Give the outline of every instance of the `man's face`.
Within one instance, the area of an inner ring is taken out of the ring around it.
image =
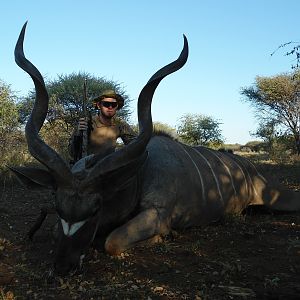
[[[101,110],[102,115],[109,118],[113,117],[116,113],[118,106],[117,100],[113,98],[105,98],[103,99],[97,103],[97,107]]]

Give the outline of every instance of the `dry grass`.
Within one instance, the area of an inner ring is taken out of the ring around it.
[[[258,170],[268,178],[275,180],[275,182],[279,182],[288,188],[296,190],[300,190],[300,156],[294,155],[290,156],[289,160],[280,161],[280,162],[272,160],[266,153],[241,153],[241,155],[247,158],[253,162],[256,166]]]
[[[8,291],[4,291],[6,290],[0,287],[0,300],[14,300],[16,299],[13,293],[14,292]]]

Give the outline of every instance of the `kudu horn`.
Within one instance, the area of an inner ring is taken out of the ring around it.
[[[30,75],[35,85],[36,99],[33,109],[25,128],[25,133],[29,151],[33,157],[34,157],[45,166],[49,169],[49,170],[59,182],[68,184],[68,183],[72,177],[70,170],[66,162],[61,158],[57,152],[50,147],[40,138],[39,133],[47,115],[48,109],[49,98],[42,75],[40,73],[36,67],[25,57],[23,47],[24,38],[27,22],[26,22],[22,29],[15,47],[15,60],[18,66]]]

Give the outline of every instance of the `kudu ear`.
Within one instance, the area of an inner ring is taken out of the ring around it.
[[[143,166],[146,162],[148,155],[147,151],[141,155],[133,160],[128,162],[127,164],[121,167],[107,173],[101,176],[102,177],[95,178],[95,184],[91,184],[88,186],[94,186],[96,189],[101,188],[102,192],[106,195],[111,196],[117,192],[123,189],[130,184],[131,180],[137,177],[141,171]],[[101,182],[101,185],[98,183]]]
[[[24,185],[29,188],[34,189],[40,189],[44,188],[49,189],[55,189],[56,185],[56,183],[53,177],[50,173],[50,172],[44,169],[31,167],[8,167],[16,176],[19,181]]]
[[[135,159],[131,161],[126,165],[122,167],[117,169],[114,171],[106,175],[106,178],[108,178],[110,182],[115,182],[116,184],[116,189],[118,190],[123,188],[123,186],[126,186],[131,179],[136,176],[139,176],[139,174],[148,157],[148,153],[146,150],[142,155]]]

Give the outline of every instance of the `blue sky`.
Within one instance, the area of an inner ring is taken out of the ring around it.
[[[44,1],[32,0],[11,0],[1,2],[0,37],[0,78],[21,96],[26,94],[34,87],[29,76],[16,66],[13,55],[14,47],[22,25],[28,20],[24,46],[26,55],[38,68],[45,78],[54,79],[60,74],[69,74],[73,72],[83,71],[121,83],[132,100],[132,123],[136,122],[136,102],[141,89],[156,70],[178,57],[183,44],[182,33],[188,37],[190,52],[188,61],[184,68],[166,78],[158,87],[154,97],[152,109],[154,120],[174,126],[178,123],[181,116],[187,113],[197,113],[211,116],[220,121],[223,135],[228,143],[242,143],[255,139],[248,134],[256,129],[257,123],[254,112],[247,103],[241,102],[240,88],[254,84],[255,76],[270,76],[289,71],[294,58],[284,56],[285,50],[278,50],[274,56],[269,55],[281,44],[291,41],[299,41],[300,23],[299,15],[300,1],[294,0],[223,0],[208,1],[194,0],[153,0],[149,1],[135,0],[117,0],[105,1],[87,0],[83,1],[59,0]]]

